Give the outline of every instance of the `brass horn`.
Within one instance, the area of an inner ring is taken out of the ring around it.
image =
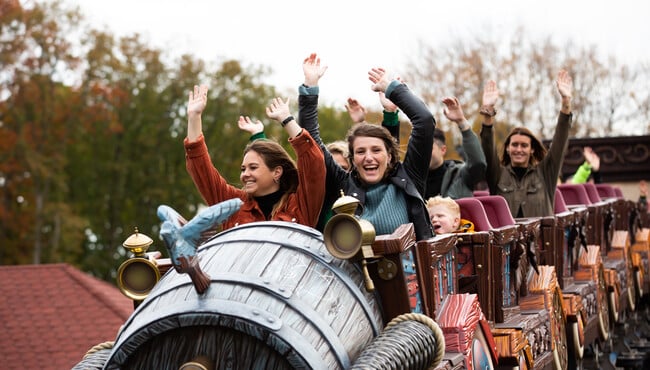
[[[326,225],[323,232],[325,244],[330,254],[340,259],[350,259],[357,255],[363,246],[370,246],[376,237],[374,226],[366,220],[360,219],[352,215],[346,214],[337,214],[332,217]]]
[[[153,240],[146,235],[139,233],[136,227],[135,232],[123,243],[123,247],[133,253],[132,257],[122,263],[119,268],[117,274],[117,286],[124,295],[136,301],[141,301],[145,299],[161,277],[161,273],[155,261],[150,259],[147,251]]]
[[[374,284],[371,279],[367,267],[367,259],[376,257],[373,252],[372,247],[376,234],[374,227],[369,221],[358,218],[354,213],[359,205],[359,200],[353,197],[347,196],[341,191],[341,196],[333,205],[332,209],[336,214],[326,223],[323,233],[324,242],[330,254],[337,258],[341,259],[360,260],[363,271],[367,291],[374,291]]]

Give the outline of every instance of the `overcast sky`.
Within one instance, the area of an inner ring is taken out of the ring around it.
[[[511,35],[517,26],[523,26],[534,36],[550,36],[561,45],[568,38],[581,45],[597,45],[602,55],[614,55],[628,62],[650,61],[650,1],[558,0],[533,1],[521,0],[491,0],[480,1],[458,0],[390,0],[331,0],[319,2],[292,0],[237,0],[233,1],[201,0],[172,1],[168,0],[63,0],[64,3],[80,5],[82,11],[93,23],[94,28],[108,29],[118,36],[138,32],[154,45],[175,54],[188,52],[207,60],[236,59],[245,64],[264,64],[274,68],[274,76],[267,81],[281,89],[295,89],[302,81],[301,61],[311,52],[317,52],[329,69],[321,81],[321,96],[324,101],[342,104],[349,95],[369,106],[377,104],[376,94],[370,92],[367,71],[374,66],[383,66],[397,71],[405,65],[405,60],[415,54],[416,41],[421,40],[433,45],[443,45],[448,38],[475,37],[480,30]]]

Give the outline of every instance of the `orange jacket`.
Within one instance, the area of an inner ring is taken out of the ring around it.
[[[297,155],[297,161],[299,184],[296,192],[289,195],[288,200],[284,207],[275,213],[271,220],[295,222],[312,227],[316,225],[323,202],[325,191],[325,165],[322,151],[305,129],[298,136],[289,140]],[[238,197],[244,202],[238,212],[225,222],[223,226],[224,230],[241,224],[266,220],[257,202],[244,191],[227,183],[212,163],[203,135],[194,142],[189,142],[186,137],[184,143],[186,158],[186,167],[198,190],[208,205],[213,205],[226,200]]]

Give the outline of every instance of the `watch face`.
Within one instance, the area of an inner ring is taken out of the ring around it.
[[[471,362],[472,368],[476,370],[481,369],[481,370],[494,368],[490,354],[488,345],[483,333],[480,327],[477,327],[472,340],[471,351]]]

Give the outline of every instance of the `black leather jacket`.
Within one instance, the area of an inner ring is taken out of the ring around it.
[[[433,143],[433,134],[435,127],[435,119],[424,103],[410,91],[406,85],[399,83],[391,90],[387,96],[411,121],[413,127],[404,160],[396,165],[389,177],[389,181],[397,187],[405,192],[409,221],[413,223],[417,240],[425,240],[434,236],[430,220],[423,197]],[[365,204],[365,188],[358,179],[355,171],[347,172],[338,165],[326,148],[320,136],[317,115],[318,95],[306,95],[301,91],[299,98],[299,122],[320,145],[324,153],[327,171],[326,176],[326,193],[321,218],[325,215],[339,196],[341,189],[347,195],[357,198],[361,205]]]

